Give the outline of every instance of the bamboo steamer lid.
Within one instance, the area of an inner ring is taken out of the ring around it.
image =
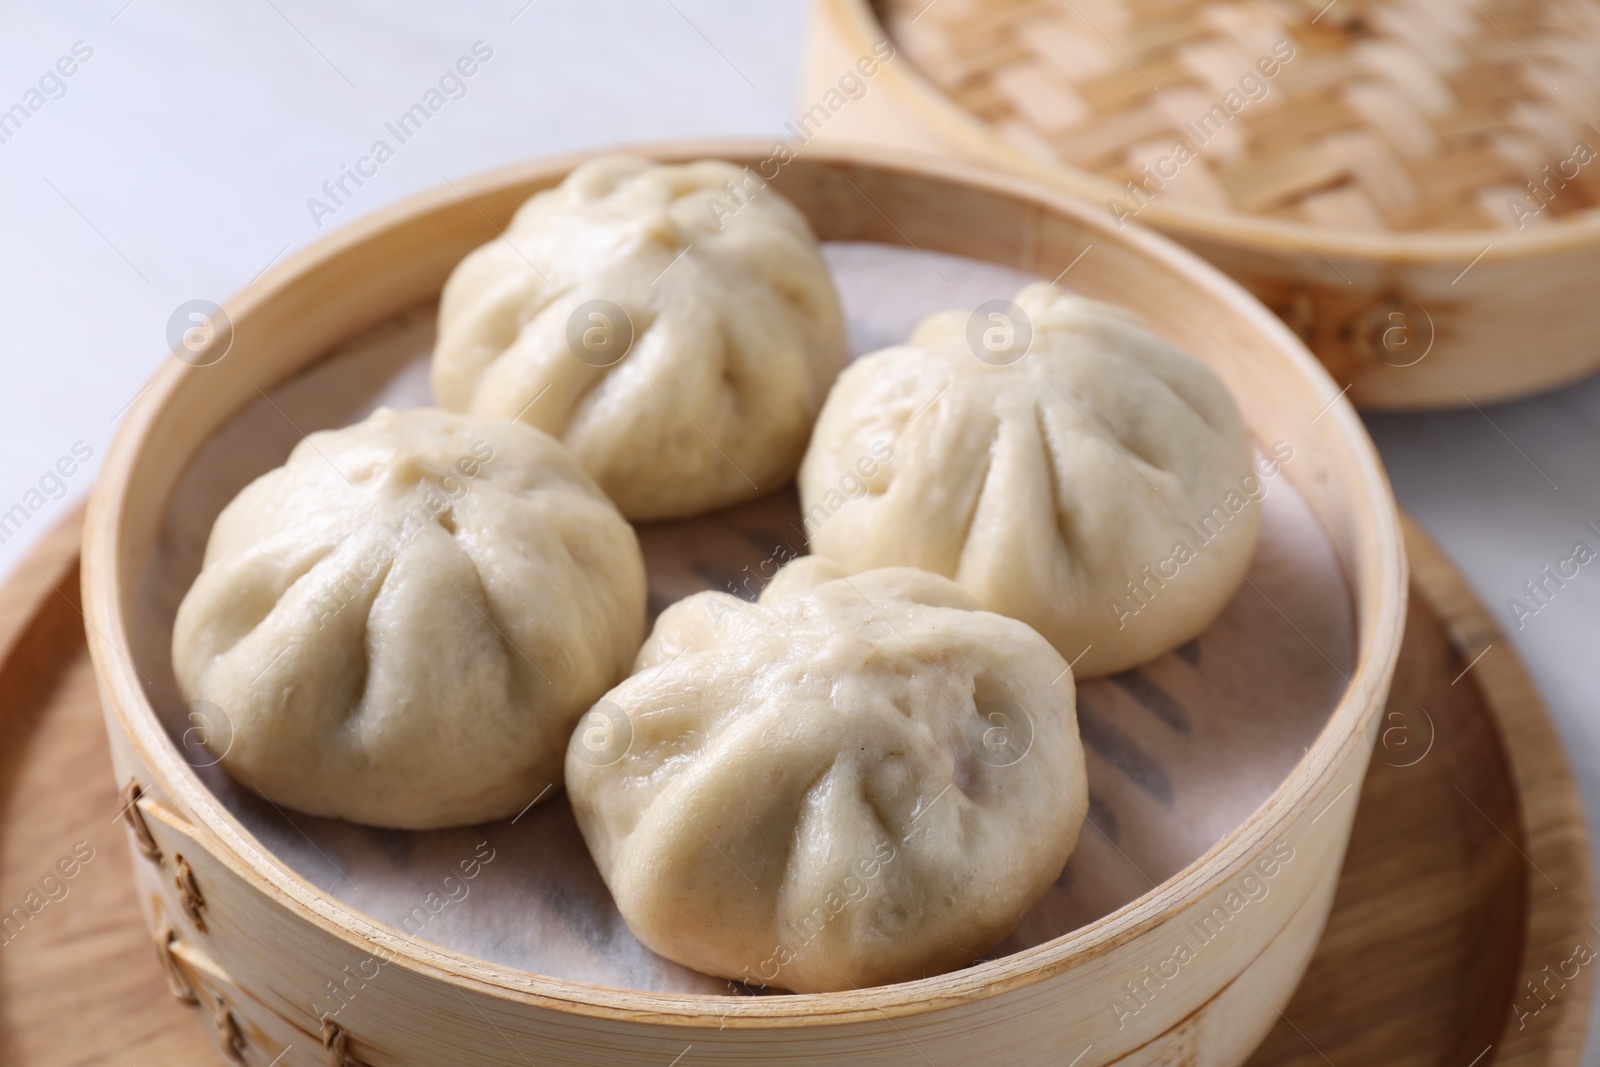
[[[1108,178],[1132,214],[1157,196],[1187,207],[1355,232],[1472,231],[1550,226],[1600,204],[1600,170],[1573,159],[1576,148],[1600,133],[1583,116],[1600,113],[1600,8],[1558,0],[1528,0],[1498,5],[1492,18],[1473,0],[1388,2],[1341,0],[1322,8],[1286,2],[1205,3],[1137,0],[887,0],[886,24],[926,74],[959,103],[1026,152]],[[1157,169],[1180,143],[1192,148],[1192,158]]]
[[[866,39],[886,33],[900,49],[899,62],[885,65],[890,92],[867,96],[825,133],[832,138],[878,135],[1051,178],[1123,221],[1152,225],[1188,244],[1243,282],[1299,332],[1363,407],[1394,409],[1460,406],[1522,395],[1577,379],[1600,367],[1600,312],[1587,297],[1600,263],[1600,5],[1589,0],[937,0],[818,0],[813,86]]]

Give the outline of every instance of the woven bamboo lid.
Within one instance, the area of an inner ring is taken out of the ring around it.
[[[1147,206],[1247,217],[1349,234],[1526,230],[1560,225],[1600,204],[1600,4],[1583,0],[1240,0],[881,0],[880,17],[910,58],[945,95],[1041,162],[1062,164],[1106,178],[1122,191],[1106,205],[1120,217],[1135,217]]]

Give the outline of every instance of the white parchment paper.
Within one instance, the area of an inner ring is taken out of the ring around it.
[[[192,722],[173,681],[169,651],[173,614],[196,574],[215,515],[249,480],[282,463],[302,433],[356,422],[376,408],[432,404],[427,372],[435,309],[429,305],[395,316],[244,409],[200,450],[176,487],[133,606],[133,652],[172,738],[229,811],[289,870],[366,915],[440,946],[528,972],[626,989],[749,995],[753,990],[687,970],[650,953],[627,930],[589,857],[563,795],[550,796],[511,821],[433,832],[384,831],[284,810],[234,784],[195,740]],[[1244,587],[1201,638],[1135,671],[1078,686],[1080,724],[1088,756],[1091,820],[1061,878],[996,955],[1048,941],[1127,903],[1186,866],[1251,814],[1286,776],[1324,725],[1342,693],[1353,661],[1355,632],[1349,590],[1326,536],[1286,476],[1265,479],[1262,539]],[[1032,276],[982,262],[888,246],[837,243],[824,248],[846,308],[852,356],[901,341],[930,312],[1013,296]],[[701,588],[753,594],[774,563],[805,551],[798,506],[790,486],[765,498],[701,518],[639,527],[649,573],[651,614]]]

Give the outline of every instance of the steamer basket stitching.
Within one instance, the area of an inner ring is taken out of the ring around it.
[[[162,854],[143,816],[138,803],[142,796],[142,790],[135,779],[130,779],[123,788],[121,795],[123,803],[122,815],[132,832],[137,850],[148,860],[158,863],[162,861]]]
[[[327,1067],[368,1067],[348,1051],[349,1037],[338,1024],[329,1019],[324,1019],[322,1025],[322,1043],[327,1052]]]
[[[191,867],[187,861],[180,853],[174,856],[176,871],[175,883],[180,895],[180,902],[186,914],[199,932],[204,933],[208,930],[201,910],[205,907],[205,900],[198,886]]]
[[[170,925],[164,923],[156,934],[155,940],[158,957],[166,976],[169,989],[173,996],[181,1002],[191,1005],[199,1005],[199,998],[193,987],[184,975],[173,952],[173,945],[178,939],[178,934]]]
[[[233,1062],[244,1063],[244,1052],[247,1047],[247,1043],[235,1017],[225,1002],[219,996],[216,1001],[216,1024],[219,1045],[225,1056]]]

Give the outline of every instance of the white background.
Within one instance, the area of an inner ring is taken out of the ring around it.
[[[0,150],[0,433],[0,513],[17,503],[78,440],[93,448],[96,459],[0,549],[0,573],[17,565],[27,546],[84,495],[121,412],[167,353],[166,324],[175,307],[194,298],[224,301],[286,252],[397,198],[495,165],[574,148],[695,135],[777,135],[798,110],[806,17],[802,0],[750,4],[724,0],[511,0],[449,4],[243,0],[225,4],[170,0],[109,0],[103,3],[8,5],[0,13],[0,111],[15,103],[78,40],[93,48],[92,58]],[[1580,773],[1591,823],[1600,818],[1600,680],[1600,562],[1585,569],[1519,631],[1506,601],[1581,539],[1600,546],[1583,524],[1600,518],[1600,381],[1533,400],[1460,413],[1369,418],[1401,500],[1442,544],[1497,616],[1538,680]],[[467,82],[468,94],[445,107],[319,231],[305,202],[370,144],[479,39],[493,48],[493,58]],[[1531,336],[1505,359],[1531,357],[1539,342]]]

